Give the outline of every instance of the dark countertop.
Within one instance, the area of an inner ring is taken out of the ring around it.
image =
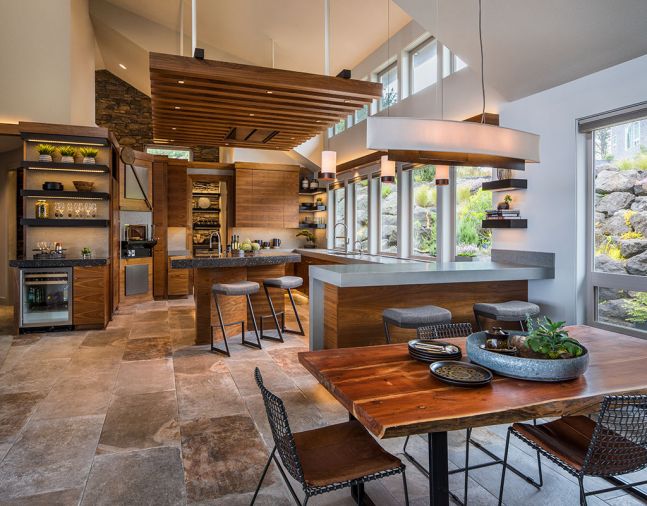
[[[102,266],[108,264],[108,259],[104,258],[80,259],[82,258],[66,258],[64,259],[22,259],[10,260],[9,265],[11,267],[26,268],[47,268],[62,267],[85,266]]]
[[[199,257],[183,259],[171,259],[171,267],[177,269],[200,268],[246,267],[250,267],[266,265],[274,265],[286,263],[295,263],[301,261],[301,256],[295,253],[277,252],[262,252],[260,253],[247,255],[243,257],[234,256],[208,257]]]

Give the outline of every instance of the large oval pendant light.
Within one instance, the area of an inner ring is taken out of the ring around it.
[[[481,123],[405,117],[374,116],[367,118],[367,148],[377,150],[386,150],[390,160],[436,164],[437,174],[441,166],[484,166],[506,168],[521,170],[525,169],[525,163],[539,162],[539,136],[527,132],[485,124],[485,92],[483,62],[483,50],[481,17],[481,0],[479,0],[479,39],[481,51],[481,88],[483,100]],[[448,177],[437,177],[437,184],[448,184]],[[436,83],[437,91],[439,86],[442,94],[442,83]]]

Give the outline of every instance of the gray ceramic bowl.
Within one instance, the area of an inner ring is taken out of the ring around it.
[[[559,382],[574,379],[580,376],[586,371],[589,361],[589,353],[583,346],[585,353],[578,357],[570,359],[539,359],[516,357],[488,351],[480,348],[486,342],[486,332],[476,332],[467,337],[467,355],[472,362],[487,368],[500,375],[525,380],[547,382]],[[524,334],[518,331],[518,335]]]

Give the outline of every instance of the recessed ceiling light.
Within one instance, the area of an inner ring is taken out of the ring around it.
[[[179,106],[175,106],[174,109],[177,110],[181,109],[181,107]]]
[[[322,121],[320,120],[316,120],[317,123],[320,123]]]
[[[178,80],[178,84],[183,84],[186,82],[183,80]]]
[[[291,137],[291,140],[294,140],[295,138],[296,137]]]
[[[250,113],[249,116],[254,116],[254,113]]]
[[[265,93],[269,94],[273,94],[273,91],[269,90]]]
[[[346,100],[345,98],[344,103],[348,103],[351,101],[347,99]]]
[[[119,62],[119,67],[120,67],[125,70],[127,70],[127,68],[124,64],[120,63]]]
[[[172,130],[176,130],[176,127],[172,127]]]

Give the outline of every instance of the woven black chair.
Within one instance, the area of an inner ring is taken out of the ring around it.
[[[608,396],[603,400],[597,422],[585,416],[576,416],[566,417],[540,425],[534,425],[515,423],[508,429],[498,505],[502,504],[510,436],[514,435],[577,478],[580,491],[580,505],[586,505],[588,496],[616,490],[626,489],[645,484],[647,480],[628,484],[615,477],[647,468],[647,394],[634,396]],[[585,492],[583,480],[585,476],[602,477],[617,484],[617,486]],[[644,493],[637,491],[640,495],[644,501],[646,497]]]
[[[253,506],[270,464],[274,460],[292,496],[297,504],[302,505],[276,455],[277,451],[288,473],[302,485],[305,495],[303,506],[307,504],[310,497],[348,487],[359,487],[366,482],[401,473],[403,477],[405,504],[409,505],[405,466],[399,459],[385,451],[366,431],[362,425],[356,420],[297,433],[291,432],[286,411],[282,400],[267,389],[264,385],[260,370],[255,368],[255,378],[262,394],[275,445],[268,459],[251,502]],[[356,498],[359,505],[362,498],[359,492]]]
[[[503,464],[503,460],[476,441],[471,438],[472,429],[467,427],[466,432],[465,455],[465,466],[460,468],[449,471],[449,474],[464,473],[464,499],[462,500],[451,491],[449,493],[452,498],[459,504],[467,505],[469,476],[469,471],[471,470],[494,465]],[[471,323],[449,323],[422,327],[417,330],[417,337],[420,339],[441,339],[463,337],[470,335],[473,331]],[[477,465],[469,466],[470,443],[493,460]],[[539,475],[539,483],[534,480],[515,468],[509,468],[529,483],[539,489],[543,484],[543,476],[538,451],[537,455]],[[403,452],[404,454],[424,475],[429,476],[428,470],[410,454],[408,453],[407,448],[410,436],[406,437]]]

